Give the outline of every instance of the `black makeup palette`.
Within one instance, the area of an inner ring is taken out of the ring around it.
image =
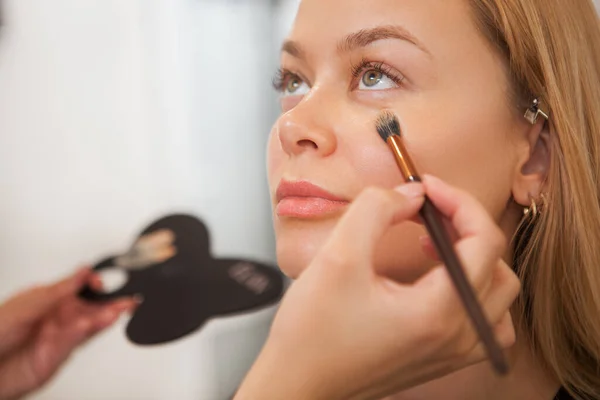
[[[108,301],[127,296],[139,296],[142,301],[133,314],[126,328],[126,334],[129,340],[140,345],[149,345],[170,342],[190,334],[202,328],[208,320],[219,317],[252,312],[276,303],[282,298],[284,290],[284,277],[277,267],[252,260],[229,258],[216,258],[210,255],[210,237],[208,229],[201,220],[191,215],[179,214],[167,216],[156,221],[143,230],[127,253],[108,257],[94,267],[95,272],[118,271],[126,276],[126,283],[111,292],[98,292],[87,286],[79,295],[88,301],[97,302]]]

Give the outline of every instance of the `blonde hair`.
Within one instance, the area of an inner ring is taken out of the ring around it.
[[[533,97],[539,97],[546,111],[550,111],[551,163],[544,189],[546,202],[540,215],[521,226],[516,235],[515,267],[523,283],[522,295],[515,306],[516,315],[536,355],[574,397],[600,399],[600,109],[600,26],[595,8],[590,0],[470,0],[480,30],[506,59],[515,96],[510,100],[522,114]]]

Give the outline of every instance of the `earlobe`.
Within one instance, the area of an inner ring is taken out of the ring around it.
[[[545,182],[549,171],[551,159],[551,145],[550,122],[544,118],[535,122],[526,133],[527,137],[529,151],[518,164],[515,179],[513,185],[513,198],[519,204],[526,207],[530,205],[532,199],[538,199],[543,191],[543,186]]]

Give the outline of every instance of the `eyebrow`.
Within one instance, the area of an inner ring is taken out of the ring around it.
[[[402,26],[396,25],[387,25],[373,28],[360,30],[348,35],[337,44],[337,51],[340,53],[345,53],[353,51],[359,48],[365,47],[377,41],[389,39],[396,39],[408,42],[415,46],[428,55],[431,56],[429,51],[415,36]],[[291,40],[286,40],[282,47],[282,51],[287,53],[296,58],[301,59],[306,59],[306,54],[299,44]]]
[[[305,53],[299,45],[299,44],[291,40],[287,40],[283,43],[281,52],[285,52],[296,58],[304,60],[306,59]]]

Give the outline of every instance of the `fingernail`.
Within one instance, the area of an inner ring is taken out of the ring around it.
[[[424,196],[424,192],[423,185],[419,183],[409,183],[396,187],[394,190],[408,198],[413,198],[411,199],[419,198]]]

